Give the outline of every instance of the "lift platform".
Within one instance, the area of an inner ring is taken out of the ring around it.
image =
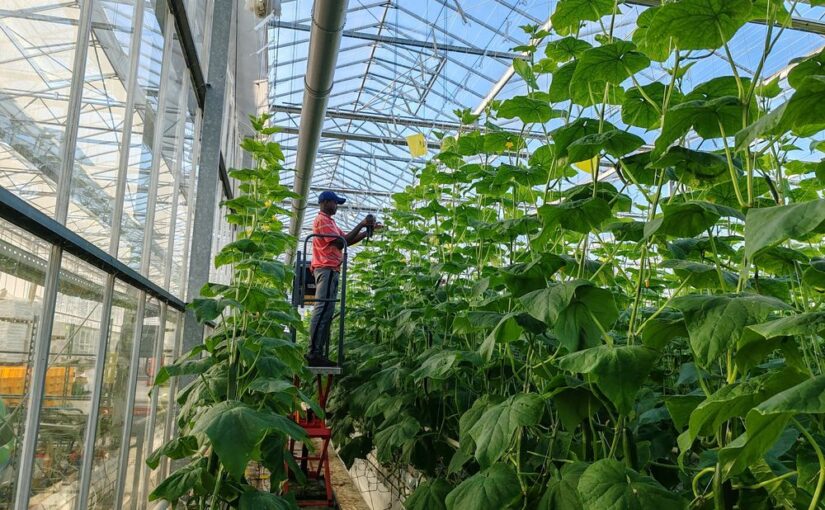
[[[344,358],[344,331],[346,312],[347,245],[345,238],[336,235],[312,234],[304,240],[303,251],[297,251],[293,284],[292,303],[295,308],[315,305],[322,302],[331,302],[340,303],[338,319],[338,335],[336,365],[325,367],[307,367],[306,371],[313,377],[320,410],[324,413],[321,417],[310,409],[293,414],[294,421],[303,428],[308,438],[309,444],[290,439],[288,447],[306,480],[323,486],[322,496],[296,494],[299,507],[335,507],[329,460],[329,448],[332,432],[326,421],[326,407],[335,376],[342,374]],[[315,295],[315,281],[306,257],[308,242],[315,237],[324,237],[343,240],[343,258],[339,280],[340,298],[328,299],[318,299]],[[329,358],[331,341],[326,343],[325,356]],[[301,379],[296,376],[293,383],[299,387],[303,384]],[[284,492],[290,492],[289,476],[284,487]],[[296,342],[296,333],[293,328],[292,337]],[[286,468],[288,476],[291,468],[287,464]]]

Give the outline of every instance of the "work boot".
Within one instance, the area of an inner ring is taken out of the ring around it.
[[[326,368],[331,367],[336,367],[337,365],[336,363],[330,360],[326,357],[322,355],[310,358],[308,361],[310,367],[322,367]]]

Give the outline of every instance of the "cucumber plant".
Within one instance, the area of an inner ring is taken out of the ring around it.
[[[347,463],[371,453],[386,467],[414,467],[423,478],[404,503],[409,510],[518,509],[822,508],[825,479],[825,377],[822,370],[825,275],[822,242],[825,231],[825,163],[817,136],[825,126],[825,51],[792,62],[786,79],[766,77],[765,70],[792,19],[797,3],[768,0],[675,0],[643,10],[630,34],[619,38],[617,18],[627,6],[612,0],[558,0],[550,29],[523,27],[532,41],[512,66],[527,87],[524,94],[491,103],[481,115],[457,110],[461,132],[442,136],[440,153],[418,170],[415,184],[395,195],[385,234],[359,255],[350,285],[347,366],[330,403],[336,444]],[[758,61],[745,67],[734,60],[729,41],[751,20],[763,23]],[[695,69],[711,58],[731,71],[695,85]],[[592,39],[581,35],[583,25],[600,32]],[[501,129],[504,123],[524,126],[519,132]]]
[[[268,116],[251,119],[258,136],[245,139],[241,146],[255,161],[255,168],[233,169],[228,173],[240,183],[238,196],[224,202],[228,212],[225,220],[237,229],[236,240],[223,247],[214,260],[216,267],[232,266],[232,277],[229,285],[210,283],[201,288],[201,296],[190,305],[200,322],[216,322],[214,330],[207,338],[173,363],[160,369],[155,381],[156,386],[178,376],[182,388],[177,395],[176,436],[152,454],[146,462],[154,470],[165,456],[179,465],[149,496],[150,501],[164,499],[179,508],[287,509],[295,506],[293,501],[279,494],[282,482],[286,479],[285,466],[298,467],[286,447],[288,439],[306,440],[304,430],[289,418],[305,404],[317,410],[317,405],[293,383],[293,377],[302,374],[304,364],[303,353],[290,339],[289,328],[303,329],[300,317],[287,298],[291,289],[292,269],[276,259],[297,241],[285,233],[277,215],[289,213],[280,204],[296,195],[279,182],[284,158],[278,144],[267,140],[277,129],[267,126]],[[270,471],[270,492],[261,491],[249,484],[244,472],[252,460]]]

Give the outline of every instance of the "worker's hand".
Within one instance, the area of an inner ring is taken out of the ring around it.
[[[363,228],[372,226],[376,225],[375,218],[372,214],[368,214],[359,224],[358,227],[359,230]]]

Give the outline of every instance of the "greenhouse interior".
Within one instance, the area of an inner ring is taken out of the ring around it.
[[[289,509],[392,510],[825,510],[825,0],[1,0],[0,5],[0,510]]]

